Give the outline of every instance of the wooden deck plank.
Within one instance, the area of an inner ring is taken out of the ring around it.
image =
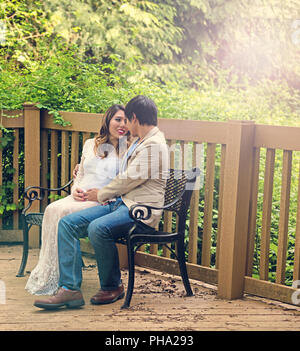
[[[192,280],[192,286],[195,293],[194,297],[184,297],[184,290],[180,277],[157,272],[146,268],[137,268],[135,288],[130,309],[120,310],[122,300],[111,305],[95,306],[89,304],[89,299],[98,289],[97,271],[94,259],[84,257],[85,265],[93,265],[83,271],[83,282],[82,289],[86,304],[83,308],[75,310],[64,309],[60,311],[46,311],[35,308],[32,304],[36,297],[31,295],[24,290],[28,275],[23,278],[15,278],[21,256],[21,246],[15,246],[1,245],[0,250],[0,278],[6,285],[6,303],[0,305],[0,331],[25,330],[92,330],[113,331],[122,330],[131,331],[146,330],[169,331],[220,330],[228,331],[237,330],[300,330],[300,307],[279,304],[274,301],[246,296],[242,299],[230,301],[217,298],[215,287]],[[30,249],[27,271],[32,270],[37,263],[39,251],[38,249]],[[122,278],[126,286],[127,283],[127,270],[122,270]],[[159,304],[156,302],[159,296]]]

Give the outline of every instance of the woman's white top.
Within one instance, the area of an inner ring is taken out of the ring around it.
[[[119,159],[113,146],[109,144],[103,146],[107,146],[108,155],[104,158],[102,158],[94,152],[95,139],[88,139],[85,143],[83,147],[81,160],[79,170],[77,176],[74,181],[72,189],[79,188],[86,191],[86,190],[94,188],[101,188],[110,183],[111,180],[118,174],[119,166]]]

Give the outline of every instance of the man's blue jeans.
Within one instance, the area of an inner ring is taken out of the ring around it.
[[[87,234],[94,249],[98,268],[101,289],[106,290],[116,290],[121,283],[121,276],[118,253],[115,240],[128,232],[132,227],[134,222],[129,215],[129,211],[127,207],[119,197],[117,200],[106,205],[100,205],[67,215],[60,220],[58,226],[58,250],[60,277],[59,282],[59,286],[65,286],[70,289],[75,290],[80,290],[82,279],[82,261],[79,238]],[[154,230],[152,228],[141,223],[137,227],[134,231],[150,232]]]

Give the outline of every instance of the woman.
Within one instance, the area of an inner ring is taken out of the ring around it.
[[[85,200],[85,191],[92,188],[100,188],[108,184],[118,174],[119,158],[121,155],[120,145],[123,140],[124,152],[127,148],[128,129],[126,125],[127,121],[124,111],[124,107],[120,105],[113,105],[105,113],[99,133],[96,138],[87,140],[83,147],[81,160],[76,178],[71,190],[71,195],[52,203],[47,206],[44,214],[42,226],[42,244],[38,264],[31,273],[26,285],[25,289],[32,294],[39,295],[51,295],[57,290],[59,274],[58,269],[57,238],[57,228],[59,220],[66,215],[90,207],[100,205],[98,202]]]

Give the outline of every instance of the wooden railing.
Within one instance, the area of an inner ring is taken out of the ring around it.
[[[191,278],[218,285],[218,296],[229,299],[240,298],[244,292],[275,299],[289,303],[293,302],[291,296],[298,291],[286,283],[286,273],[287,251],[289,262],[293,258],[293,281],[300,280],[300,187],[299,174],[300,128],[259,125],[249,121],[217,122],[159,119],[159,128],[164,132],[171,150],[182,150],[188,145],[191,152],[186,155],[182,152],[171,153],[171,167],[179,163],[186,168],[195,165],[203,169],[203,185],[193,193],[188,223],[187,256],[189,274]],[[14,150],[12,162],[17,171],[13,176],[16,183],[23,165],[18,166],[19,138],[24,138],[24,186],[33,185],[44,185],[55,187],[63,184],[70,178],[73,167],[79,160],[83,142],[98,131],[102,114],[67,112],[61,113],[65,120],[71,122],[70,126],[64,127],[54,124],[52,118],[47,111],[40,111],[33,105],[25,104],[23,111],[8,112],[12,115],[21,112],[22,116],[18,118],[1,117],[4,127],[15,130]],[[170,255],[168,250],[164,250],[155,244],[148,248],[143,248],[136,253],[136,262],[141,265],[155,268],[165,272],[178,274],[178,268],[175,260]],[[274,175],[277,171],[281,175],[280,200],[274,208]],[[176,217],[171,214],[164,214],[163,225],[166,228],[176,225]],[[276,255],[276,265],[275,280],[271,276],[269,271],[271,250],[273,260]],[[13,231],[2,230],[0,226],[0,241],[8,241],[8,236],[13,235]],[[33,247],[38,245],[38,233],[31,235],[30,243]],[[274,252],[274,244],[270,247],[271,232],[279,239]],[[13,202],[19,197],[22,188],[15,187],[13,197]],[[298,202],[290,215],[290,198]],[[18,212],[15,211],[13,225],[17,230]],[[279,219],[278,225],[273,223],[274,212]],[[48,199],[41,205],[43,209],[53,199]],[[0,184],[2,180],[2,171],[0,167]]]

